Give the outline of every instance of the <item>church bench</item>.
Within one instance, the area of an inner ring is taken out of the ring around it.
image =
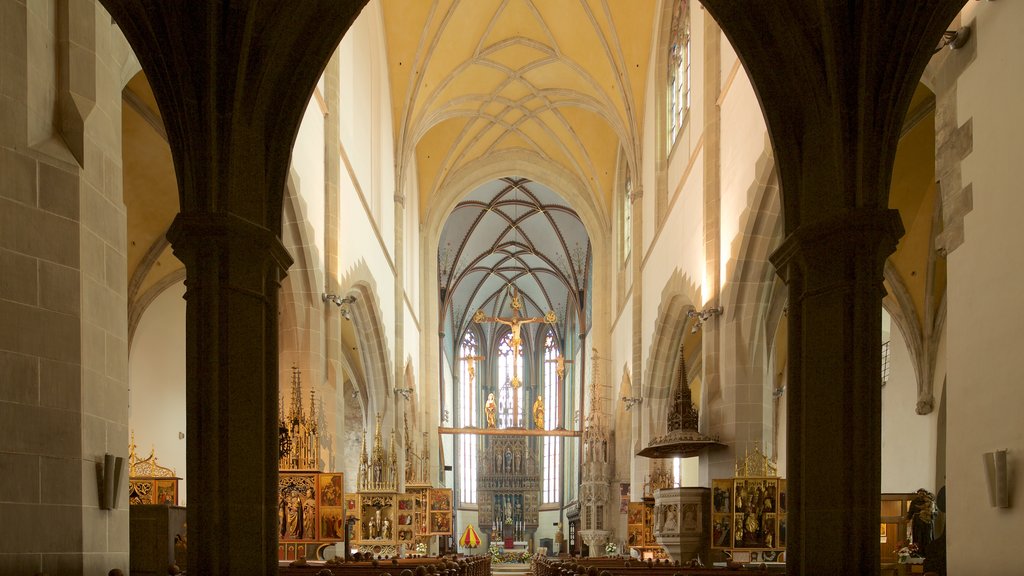
[[[372,561],[354,561],[341,564],[327,564],[322,562],[310,563],[304,566],[294,566],[284,563],[279,566],[278,575],[283,576],[319,576],[325,569],[335,576],[381,576],[385,574],[392,576],[400,576],[407,570],[414,575],[439,576],[490,576],[490,558],[485,556],[459,558],[455,563],[449,559],[427,558],[415,558],[397,559],[394,563],[390,560],[380,560],[375,567]]]
[[[714,567],[692,568],[662,563],[650,564],[636,560],[630,560],[628,567],[624,558],[600,557],[598,558],[577,558],[570,562],[539,559],[534,562],[534,576],[568,576],[576,574],[591,576],[600,576],[604,571],[614,576],[674,576],[678,574],[685,576],[730,576],[774,574],[782,573],[781,570],[765,568],[720,568]]]

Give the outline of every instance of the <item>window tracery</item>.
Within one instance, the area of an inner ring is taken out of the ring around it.
[[[672,19],[669,40],[668,75],[669,143],[670,147],[674,144],[690,105],[690,68],[691,58],[689,0],[675,0],[672,11]]]
[[[478,386],[476,370],[479,348],[475,334],[471,330],[467,330],[460,345],[460,375],[458,397],[458,425],[463,427],[482,425],[479,421],[477,392]],[[476,502],[477,475],[477,436],[468,434],[458,435],[459,449],[459,473],[460,502],[472,504]]]
[[[549,329],[545,335],[544,346],[544,362],[543,397],[547,407],[544,418],[544,428],[550,430],[559,426],[558,418],[561,408],[561,382],[560,365],[564,371],[564,363],[560,362],[561,354],[554,332]],[[542,503],[558,503],[560,499],[561,463],[561,445],[560,438],[552,436],[544,436],[542,446],[543,464]]]

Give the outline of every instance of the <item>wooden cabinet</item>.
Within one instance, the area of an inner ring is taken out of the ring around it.
[[[897,550],[900,543],[908,541],[907,516],[910,502],[914,495],[909,493],[890,493],[881,495],[880,516],[880,557],[883,575],[894,575],[899,573],[899,568]]]

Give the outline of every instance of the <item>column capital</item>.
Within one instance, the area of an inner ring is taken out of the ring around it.
[[[208,250],[229,248],[233,254],[241,254],[248,258],[258,258],[267,262],[274,262],[284,273],[294,261],[275,233],[261,226],[229,213],[190,212],[177,214],[167,233],[167,237],[173,248],[175,255],[181,259],[188,269],[197,254]]]
[[[805,274],[818,272],[842,276],[841,268],[847,267],[850,258],[856,258],[875,267],[880,286],[885,259],[894,252],[898,241],[905,231],[897,209],[869,209],[850,210],[798,226],[794,232],[788,235],[779,247],[769,258],[780,274],[788,283],[794,266],[799,267]]]

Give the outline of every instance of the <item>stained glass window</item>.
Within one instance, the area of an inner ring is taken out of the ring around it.
[[[497,424],[499,428],[518,427],[522,425],[523,403],[523,388],[521,384],[517,387],[512,385],[513,378],[517,375],[522,381],[523,369],[523,361],[522,350],[514,357],[511,341],[511,332],[506,332],[497,345],[498,377]],[[513,415],[514,408],[518,402],[518,412]],[[515,401],[513,395],[517,397]]]
[[[690,104],[690,60],[690,29],[689,6],[688,0],[674,0],[670,36],[668,66],[668,106],[669,116],[668,123],[669,145],[674,144]]]
[[[479,348],[474,333],[467,330],[460,346],[460,379],[458,383],[458,425],[463,427],[470,426],[480,426],[478,410],[477,390],[479,385],[477,381],[477,358]],[[460,465],[458,469],[460,493],[460,500],[464,503],[476,503],[477,473],[477,435],[462,434],[458,436],[459,454]]]
[[[554,332],[549,329],[545,337],[544,348],[544,392],[543,397],[545,406],[544,423],[545,429],[550,430],[558,426],[558,418],[561,408],[561,395],[558,371],[559,359],[561,355]],[[560,495],[561,459],[561,439],[557,437],[545,436],[543,440],[543,493],[542,503],[558,503]]]

